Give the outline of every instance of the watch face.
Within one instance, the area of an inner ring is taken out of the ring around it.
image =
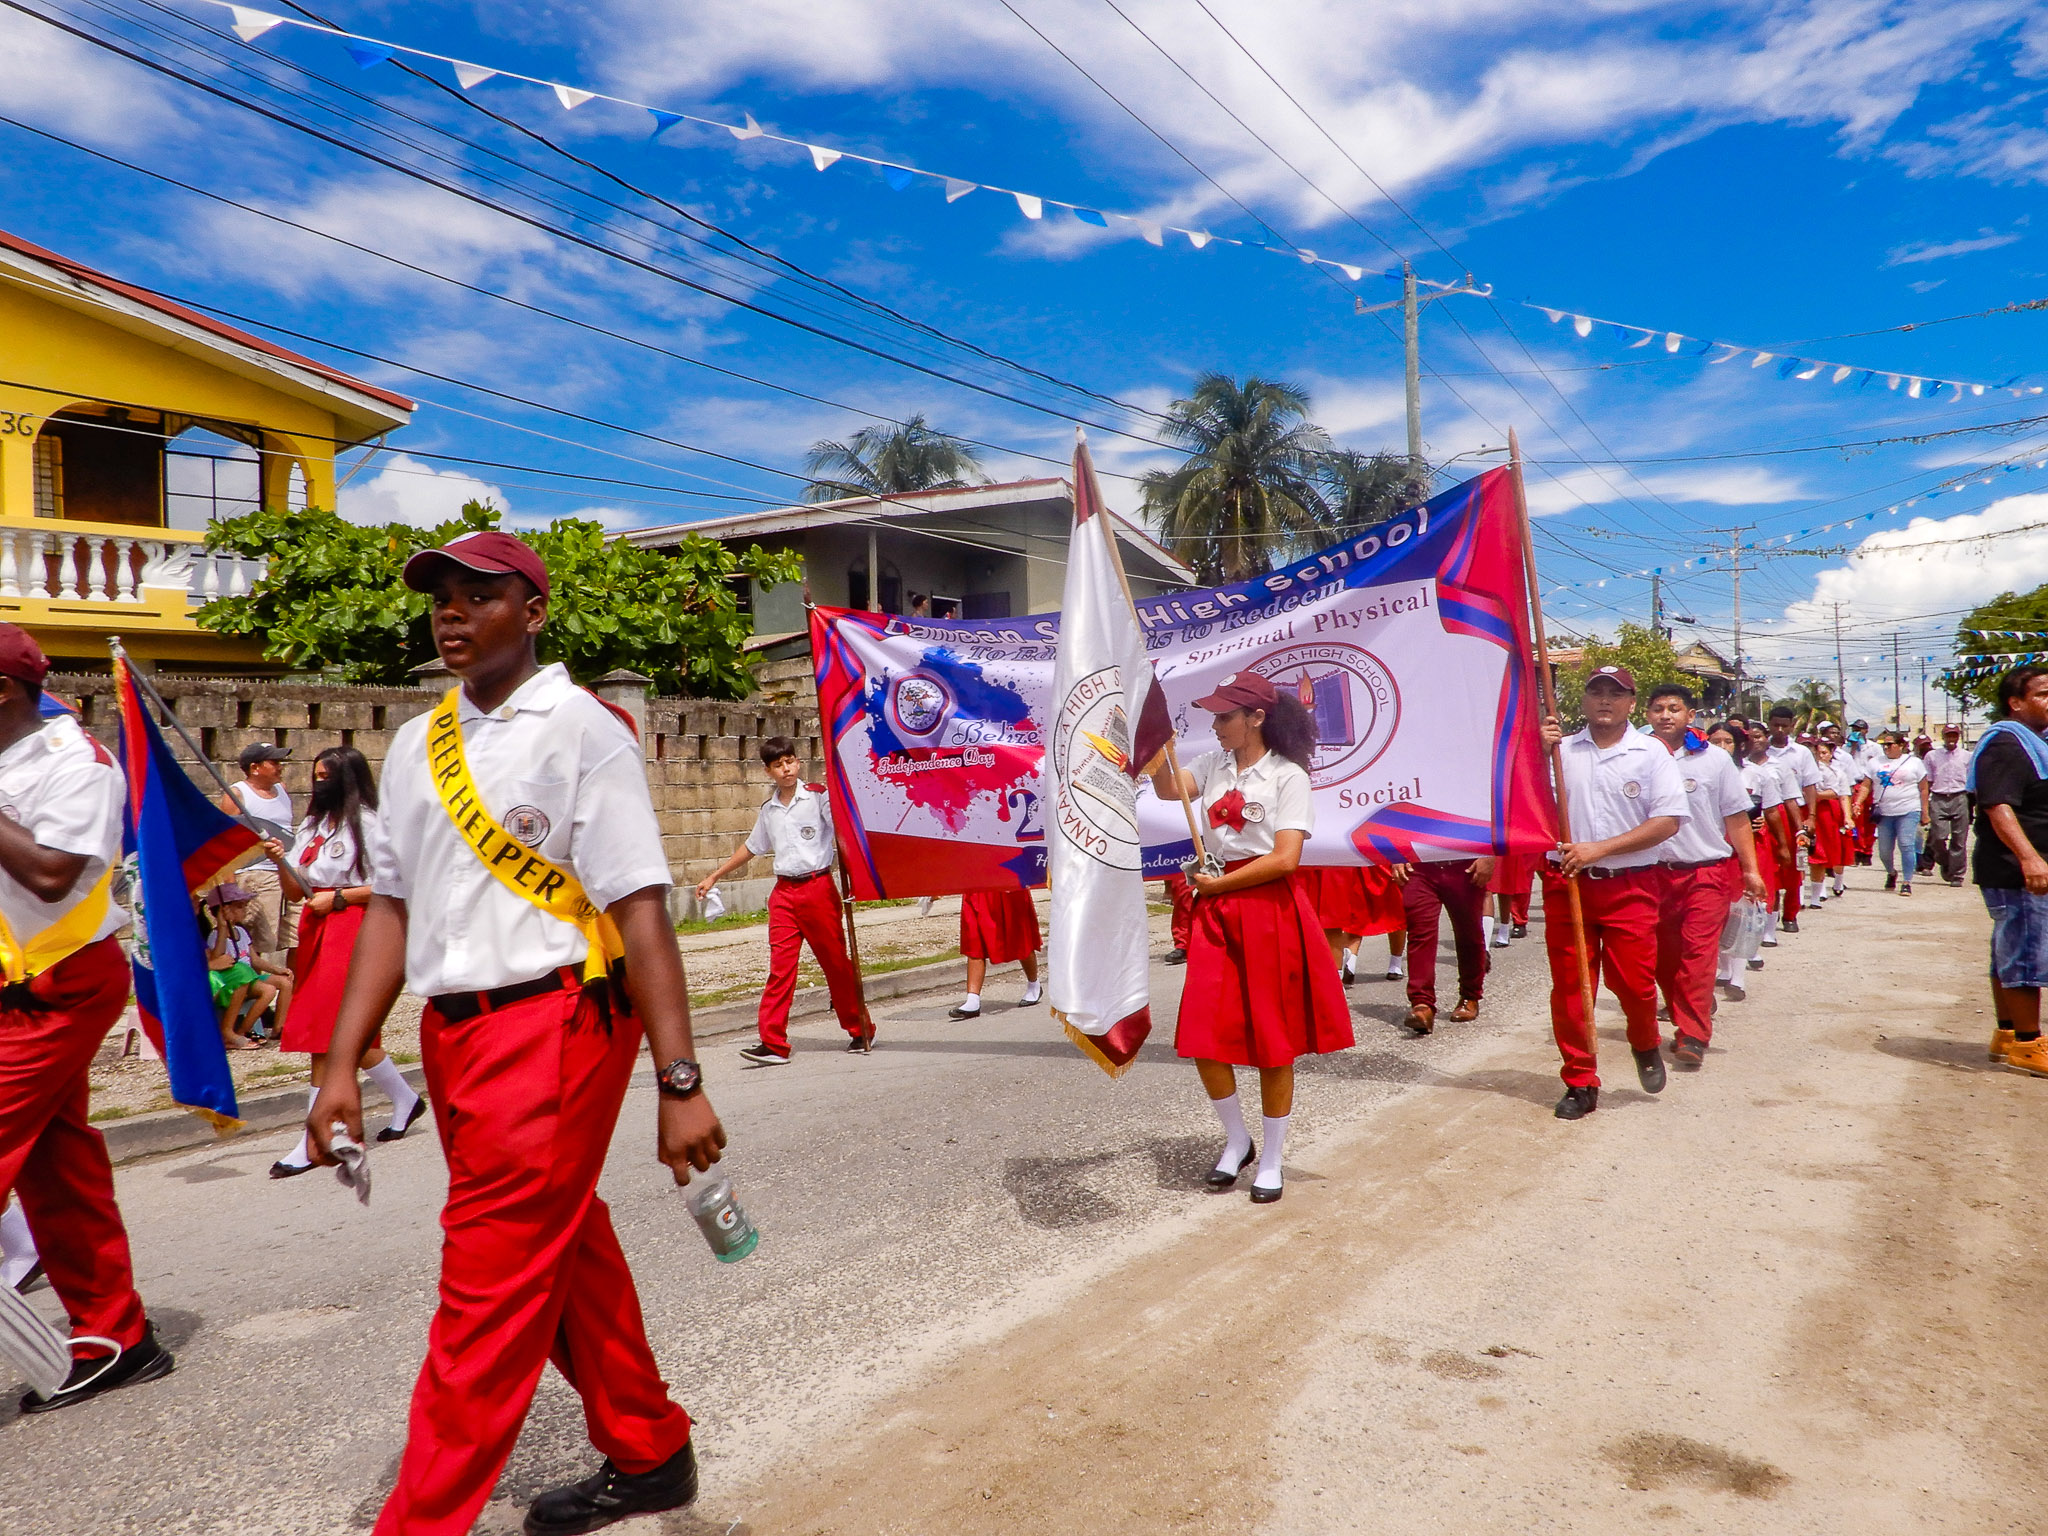
[[[697,1063],[679,1059],[662,1070],[658,1078],[663,1089],[673,1094],[687,1095],[695,1091],[701,1084],[701,1070]]]

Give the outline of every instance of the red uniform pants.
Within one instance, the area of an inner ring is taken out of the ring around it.
[[[1806,875],[1798,869],[1797,856],[1798,846],[1794,823],[1787,807],[1781,805],[1769,808],[1765,813],[1767,823],[1775,821],[1781,826],[1788,852],[1779,852],[1774,833],[1771,848],[1776,865],[1776,883],[1781,894],[1782,919],[1787,922],[1794,921],[1801,909],[1801,894]]]
[[[851,1035],[860,1036],[865,1029],[858,985],[846,946],[839,897],[833,877],[827,872],[811,877],[779,878],[768,899],[771,972],[759,1005],[758,1024],[762,1044],[782,1055],[789,1054],[788,1022],[802,946],[807,942],[826,978],[831,1003],[842,1027]]]
[[[1163,885],[1172,905],[1170,932],[1172,947],[1185,951],[1188,947],[1192,933],[1195,898],[1193,889],[1184,874],[1177,871],[1168,873],[1163,879]]]
[[[487,1501],[523,1424],[543,1366],[551,1360],[581,1396],[591,1443],[628,1473],[650,1471],[678,1452],[690,1436],[690,1418],[670,1399],[646,1340],[636,1289],[596,1186],[643,1036],[632,1014],[616,1010],[608,1029],[577,992],[538,996],[458,1022],[447,1022],[430,1004],[422,1019],[423,1061],[449,1174],[438,1307],[430,1326],[427,1356],[415,1389],[398,1481],[376,1524],[376,1536],[464,1536]]]
[[[1675,1033],[1706,1042],[1712,1035],[1712,992],[1718,967],[1720,935],[1732,904],[1742,893],[1740,866],[1733,857],[1689,870],[1663,865],[1657,933],[1656,983],[1671,1010]]]
[[[1622,1006],[1632,1050],[1657,1050],[1660,1040],[1656,1016],[1655,972],[1660,875],[1654,867],[1638,867],[1602,879],[1580,878],[1578,884],[1586,932],[1586,953],[1596,981],[1603,980]],[[1561,1075],[1567,1087],[1600,1086],[1580,989],[1568,883],[1550,867],[1543,874],[1546,949],[1552,975],[1551,1008],[1554,1035],[1563,1059]]]
[[[26,998],[12,987],[0,999],[0,1206],[11,1190],[18,1193],[48,1277],[71,1320],[73,1335],[111,1338],[125,1349],[140,1342],[146,1325],[143,1304],[135,1289],[127,1234],[114,1199],[112,1169],[103,1138],[88,1122],[88,1069],[101,1043],[122,1013],[130,992],[130,971],[120,944],[111,935],[76,952],[26,984]],[[105,1354],[95,1347],[81,1355]]]
[[[1460,999],[1480,999],[1490,960],[1485,947],[1482,920],[1488,893],[1468,872],[1469,859],[1451,861],[1415,863],[1401,891],[1407,926],[1407,995],[1411,1003],[1436,1007],[1436,964],[1441,912],[1449,912],[1458,964]]]

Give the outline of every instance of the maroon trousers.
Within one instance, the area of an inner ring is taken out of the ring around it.
[[[1806,877],[1797,864],[1797,839],[1790,811],[1781,804],[1764,812],[1767,820],[1775,818],[1783,825],[1786,846],[1790,851],[1780,855],[1774,842],[1771,849],[1776,861],[1777,883],[1781,897],[1781,918],[1787,922],[1796,920],[1802,905],[1802,888]]]
[[[1734,857],[1689,870],[1662,865],[1657,934],[1656,982],[1670,1008],[1676,1034],[1705,1042],[1711,1039],[1713,990],[1718,965],[1720,936],[1732,903],[1743,893],[1739,862]]]
[[[1193,888],[1183,873],[1176,871],[1163,876],[1163,885],[1172,905],[1170,924],[1171,945],[1185,952],[1191,940],[1195,899]]]
[[[412,1403],[398,1481],[376,1524],[376,1536],[464,1536],[489,1497],[521,1429],[543,1367],[551,1361],[581,1396],[590,1441],[625,1472],[648,1472],[677,1453],[690,1437],[690,1418],[670,1398],[648,1346],[634,1282],[596,1188],[643,1033],[632,1014],[616,1010],[607,1028],[575,991],[535,997],[458,1022],[445,1021],[430,1004],[422,1019],[422,1051],[436,1127],[449,1169],[439,1300]]]
[[[114,1197],[111,1165],[102,1135],[88,1123],[88,1069],[100,1045],[123,1011],[130,992],[130,969],[118,941],[110,936],[81,949],[26,984],[26,998],[11,988],[0,1006],[0,1206],[11,1189],[18,1194],[52,1286],[70,1316],[73,1335],[112,1339],[124,1349],[141,1342],[146,1325],[143,1304],[134,1286],[129,1243]],[[80,1354],[105,1354],[95,1347]]]
[[[1460,999],[1480,1000],[1490,960],[1484,944],[1483,918],[1488,891],[1468,873],[1469,859],[1414,864],[1400,892],[1406,916],[1408,965],[1407,994],[1410,1003],[1436,1007],[1436,966],[1441,913],[1449,913],[1457,958]]]
[[[827,872],[809,878],[779,878],[768,899],[771,972],[759,1004],[758,1025],[762,1043],[779,1054],[789,1055],[788,1020],[795,989],[802,946],[808,943],[825,977],[832,1005],[842,1027],[851,1035],[860,1036],[865,1030],[858,986],[846,945],[839,896],[833,876]]]
[[[1584,916],[1587,954],[1596,984],[1602,979],[1621,1004],[1632,1050],[1656,1050],[1660,1043],[1656,1012],[1655,976],[1660,873],[1654,866],[1629,869],[1605,879],[1580,878],[1577,882]],[[1600,1086],[1580,988],[1567,882],[1549,866],[1543,874],[1546,949],[1552,975],[1551,1008],[1554,1035],[1563,1060],[1561,1075],[1567,1087]]]

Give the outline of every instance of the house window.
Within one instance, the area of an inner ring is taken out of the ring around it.
[[[962,617],[969,620],[1003,619],[1011,617],[1011,594],[1007,591],[982,593],[969,593],[964,597]]]
[[[33,444],[33,461],[34,515],[39,518],[60,518],[63,510],[63,470],[62,439],[48,435],[40,435]]]

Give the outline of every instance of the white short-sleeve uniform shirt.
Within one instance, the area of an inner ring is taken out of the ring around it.
[[[1661,863],[1698,864],[1733,857],[1733,849],[1725,835],[1725,817],[1736,814],[1748,815],[1751,799],[1733,757],[1721,748],[1710,746],[1696,752],[1682,750],[1673,756],[1687,800],[1688,816],[1676,833],[1656,850]]]
[[[755,857],[772,855],[775,876],[791,878],[814,874],[830,868],[835,858],[834,832],[827,795],[821,788],[800,784],[786,807],[777,795],[771,795],[761,807],[745,845]]]
[[[1187,768],[1198,789],[1202,830],[1207,849],[1225,862],[1260,857],[1274,851],[1277,830],[1295,830],[1307,835],[1314,831],[1314,816],[1310,780],[1306,771],[1293,761],[1271,751],[1240,772],[1233,753],[1217,749],[1198,758]],[[1211,806],[1234,790],[1243,796],[1243,828],[1214,824],[1208,816]]]
[[[1819,768],[1817,760],[1809,749],[1796,741],[1789,741],[1783,746],[1767,746],[1767,755],[1772,762],[1789,769],[1795,778],[1797,791],[1791,798],[1803,801],[1805,789],[1818,786]]]
[[[371,873],[384,842],[378,812],[366,807],[361,813],[364,853],[359,861],[355,838],[346,820],[332,827],[309,817],[300,827],[288,855],[292,871],[302,885],[315,889],[333,889],[371,884]]]
[[[1759,811],[1765,811],[1785,802],[1785,779],[1774,764],[1745,760],[1741,765],[1741,775],[1753,808]]]
[[[22,826],[40,846],[86,858],[84,868],[69,894],[49,904],[0,869],[0,908],[19,943],[25,944],[83,903],[105,872],[120,860],[125,782],[111,755],[88,738],[75,719],[65,716],[53,719],[0,754],[0,814]],[[127,924],[127,914],[112,901],[88,942],[106,937]]]
[[[465,755],[481,799],[496,821],[552,863],[574,874],[599,910],[642,888],[672,884],[645,774],[643,752],[631,732],[606,706],[575,684],[560,664],[542,668],[495,710],[485,713],[462,691],[459,708]],[[373,851],[372,885],[376,893],[408,902],[407,987],[418,996],[495,989],[583,963],[588,948],[580,930],[505,888],[457,833],[433,784],[426,752],[428,715],[406,722],[393,740],[380,784],[382,846]]]
[[[1674,816],[1685,822],[1690,810],[1681,777],[1668,750],[1651,736],[1627,729],[1616,744],[1602,749],[1593,742],[1589,729],[1582,729],[1564,738],[1561,753],[1572,837],[1577,842],[1602,841],[1623,835],[1655,817]],[[1631,852],[1612,855],[1599,862],[1602,869],[1626,869],[1655,864],[1665,857],[1660,844]]]

